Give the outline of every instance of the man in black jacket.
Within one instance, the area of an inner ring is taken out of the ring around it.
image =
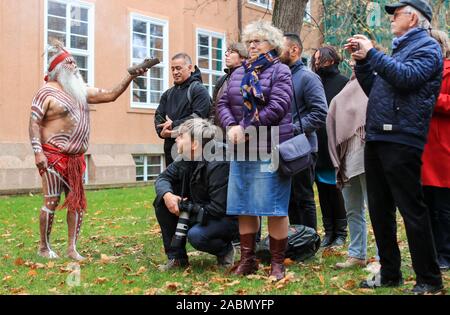
[[[192,118],[207,118],[211,108],[211,98],[206,87],[202,85],[201,73],[197,66],[193,66],[191,57],[184,53],[178,53],[172,58],[171,65],[171,69],[174,82],[174,86],[166,91],[161,97],[160,103],[155,114],[155,123],[156,131],[159,137],[164,139],[164,148],[166,167],[170,165],[173,161],[172,153],[175,157],[176,152],[173,148],[175,144],[175,138],[172,134],[174,129],[181,125],[185,121]]]
[[[311,145],[313,162],[310,167],[295,175],[292,179],[292,187],[289,208],[289,220],[290,224],[299,224],[307,226],[317,230],[317,226],[316,207],[313,188],[315,175],[315,166],[317,158],[318,143],[316,131],[325,126],[328,107],[323,86],[320,77],[308,69],[302,62],[301,57],[303,48],[300,37],[297,34],[289,33],[285,35],[285,42],[283,52],[280,57],[281,61],[289,66],[291,70],[294,90],[294,99],[291,107],[296,134],[305,133]]]
[[[154,202],[156,216],[161,228],[165,251],[168,257],[168,262],[160,267],[161,272],[178,267],[184,267],[189,265],[186,249],[186,234],[189,242],[195,249],[217,256],[218,266],[231,267],[234,261],[234,249],[231,242],[238,234],[238,225],[236,217],[226,216],[226,206],[229,169],[229,163],[222,159],[213,160],[203,154],[205,146],[212,147],[210,142],[214,140],[216,127],[204,119],[191,119],[181,125],[176,139],[179,156],[158,178],[155,185],[157,196]]]

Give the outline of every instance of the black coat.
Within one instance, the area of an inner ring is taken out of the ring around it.
[[[229,162],[223,161],[199,161],[195,162],[185,161],[175,161],[162,173],[158,177],[155,184],[155,188],[157,196],[155,200],[155,207],[163,201],[163,197],[165,193],[170,192],[180,196],[189,200],[196,204],[201,205],[206,212],[207,216],[211,216],[215,218],[220,218],[226,215],[227,192],[229,171]]]
[[[348,81],[348,78],[340,74],[339,70],[337,65],[333,65],[326,68],[321,69],[318,73],[322,80],[325,92],[328,108],[330,104],[332,99],[344,88]],[[318,159],[316,165],[316,169],[319,170],[334,169],[333,165],[330,158],[328,147],[328,140],[326,131],[326,127],[322,127],[317,131],[318,141]]]
[[[162,128],[156,126],[165,122],[166,115],[173,121],[172,125],[172,129],[174,129],[186,121],[193,118],[208,118],[211,107],[211,98],[207,89],[203,84],[196,84],[191,90],[191,103],[189,103],[188,95],[189,86],[196,81],[202,83],[201,73],[196,65],[195,69],[190,78],[180,85],[176,85],[164,92],[161,97],[159,105],[155,113],[154,123],[156,131],[159,137],[162,130]],[[164,149],[166,157],[166,164],[170,155],[170,151],[175,142],[175,138],[165,138]],[[171,163],[171,158],[169,160]]]

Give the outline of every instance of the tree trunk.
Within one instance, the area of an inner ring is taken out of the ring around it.
[[[433,4],[433,15],[432,24],[433,28],[439,29],[439,14],[443,5],[444,5],[444,0],[435,0]],[[445,11],[444,14],[446,13]]]
[[[299,35],[301,31],[302,27],[305,9],[307,4],[308,0],[275,0],[272,21],[274,25],[279,28],[285,33],[295,33]]]

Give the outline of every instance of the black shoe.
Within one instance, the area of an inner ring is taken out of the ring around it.
[[[361,282],[359,286],[360,288],[371,289],[381,288],[392,287],[397,287],[402,285],[403,284],[403,280],[402,278],[395,280],[382,280],[381,277],[380,272],[372,277],[372,279],[365,280]]]
[[[337,236],[333,242],[332,242],[331,246],[333,247],[337,247],[345,245],[346,239],[346,237],[344,236]]]
[[[325,235],[320,245],[320,247],[327,247],[331,246],[334,240],[334,236],[331,234],[325,234]]]
[[[449,269],[450,267],[446,265],[440,265],[439,267],[441,271],[441,272],[445,272],[449,271]]]
[[[187,258],[182,258],[184,259],[169,259],[167,263],[158,267],[159,271],[161,271],[163,272],[179,268],[184,268],[189,266],[189,262]]]
[[[416,284],[412,290],[412,293],[416,295],[429,295],[436,294],[442,292],[444,288],[442,284],[440,285],[419,284],[418,284]]]
[[[334,231],[335,239],[331,245],[332,246],[342,246],[345,244],[347,235],[347,219],[345,218],[343,219],[336,219],[334,223]]]

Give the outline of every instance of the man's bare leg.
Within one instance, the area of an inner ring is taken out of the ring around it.
[[[76,249],[76,245],[80,231],[82,223],[84,212],[82,211],[74,211],[68,210],[67,215],[68,232],[69,240],[67,252],[68,257],[77,261],[81,261],[86,259],[78,253]]]
[[[59,258],[58,254],[52,250],[50,243],[50,236],[52,228],[54,218],[55,210],[59,204],[60,198],[60,185],[59,181],[52,176],[45,173],[42,177],[44,196],[44,204],[40,212],[40,247],[39,245],[38,255],[50,259],[55,259]]]

